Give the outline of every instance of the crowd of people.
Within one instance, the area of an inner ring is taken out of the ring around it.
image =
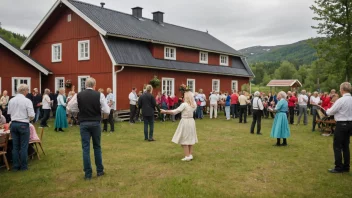
[[[312,132],[316,128],[317,109],[325,110],[327,115],[334,116],[337,121],[334,142],[335,168],[328,170],[333,173],[337,173],[349,171],[349,135],[352,131],[352,109],[351,84],[345,83],[340,85],[341,100],[335,89],[328,93],[307,93],[304,89],[298,94],[293,91],[265,94],[257,91],[252,95],[244,91],[239,92],[235,90],[230,93],[211,92],[207,98],[201,88],[197,93],[193,93],[185,87],[180,98],[159,92],[155,98],[152,93],[153,89],[151,85],[147,85],[144,90],[137,93],[137,89],[133,88],[128,97],[130,101],[130,124],[138,120],[144,121],[144,140],[149,141],[154,141],[154,130],[155,110],[158,110],[158,119],[163,122],[167,120],[173,121],[181,119],[171,142],[181,145],[185,156],[182,161],[193,161],[193,145],[198,142],[195,120],[204,118],[204,114],[209,114],[210,119],[218,119],[218,111],[223,111],[227,121],[238,118],[239,123],[247,123],[247,115],[253,115],[250,131],[253,135],[256,127],[256,135],[261,135],[261,118],[274,118],[270,136],[277,139],[275,146],[287,146],[287,140],[290,136],[290,129],[289,124],[294,125],[294,117],[298,116],[296,125],[298,125],[303,115],[303,124],[308,125],[308,111],[313,115]],[[92,176],[92,170],[90,162],[90,140],[92,138],[98,177],[104,175],[100,143],[101,139],[101,131],[106,131],[108,123],[110,124],[110,132],[114,132],[114,122],[113,118],[115,99],[110,88],[105,89],[107,93],[105,97],[103,88],[95,91],[96,80],[90,77],[86,82],[86,90],[76,94],[73,87],[66,98],[65,89],[59,89],[55,96],[55,101],[49,89],[45,89],[43,96],[35,89],[29,94],[28,86],[24,84],[19,85],[17,95],[11,100],[5,90],[2,94],[0,108],[5,114],[0,116],[0,122],[7,122],[11,119],[11,135],[16,143],[13,148],[14,170],[27,170],[26,155],[23,151],[29,144],[18,140],[27,138],[27,133],[30,122],[36,122],[41,119],[40,126],[48,127],[47,123],[51,110],[55,119],[55,131],[62,131],[68,127],[68,123],[79,123],[81,136],[85,177],[90,180]],[[105,123],[103,130],[99,127],[101,122]],[[342,164],[342,155],[344,160]],[[53,107],[56,102],[57,106]]]

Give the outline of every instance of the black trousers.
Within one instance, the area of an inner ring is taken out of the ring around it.
[[[253,133],[254,133],[255,126],[257,123],[257,134],[260,134],[261,128],[261,127],[262,111],[260,110],[253,110],[253,119],[250,132]]]
[[[349,148],[350,140],[350,135],[352,132],[352,122],[337,122],[336,125],[336,129],[334,133],[333,147],[335,160],[335,168],[336,170],[340,170],[349,169],[350,167],[350,152]],[[344,162],[342,164],[342,157],[343,155],[343,160]]]
[[[239,122],[242,123],[242,119],[244,118],[244,121],[246,124],[247,120],[247,105],[240,105],[240,113]]]
[[[289,116],[290,120],[289,118],[290,124],[294,124],[294,111],[295,107],[289,107]]]
[[[109,121],[110,127],[110,131],[114,131],[114,117],[113,119],[114,110],[112,109],[111,108],[110,113],[108,119],[104,119],[103,121],[104,125],[103,130],[107,131],[107,124]]]
[[[42,126],[47,126],[47,120],[48,120],[50,116],[50,111],[52,110],[48,109],[43,109],[44,114],[40,124]]]
[[[135,119],[136,109],[136,105],[131,105],[130,103],[130,122],[133,123],[135,122],[134,117]]]

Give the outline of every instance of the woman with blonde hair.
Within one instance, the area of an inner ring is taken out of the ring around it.
[[[185,157],[181,160],[184,161],[191,161],[193,158],[193,145],[198,142],[198,141],[195,122],[193,116],[193,112],[196,110],[197,106],[194,100],[194,97],[192,92],[186,91],[184,94],[184,101],[177,109],[173,110],[162,110],[161,113],[164,114],[168,114],[175,115],[179,113],[182,113],[182,118],[174,135],[172,141],[173,142],[182,146],[184,151]]]

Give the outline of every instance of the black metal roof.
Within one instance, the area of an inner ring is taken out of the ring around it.
[[[146,18],[139,19],[129,14],[124,13],[79,1],[73,0],[67,0],[71,4],[101,28],[109,34],[119,36],[124,36],[139,39],[145,39],[150,41],[154,41],[191,47],[203,49],[235,55],[241,55],[241,53],[232,48],[214,37],[208,33],[178,26],[167,23],[159,24],[150,19]]]
[[[149,44],[145,42],[132,40],[113,37],[104,38],[104,39],[115,61],[119,65],[129,65],[137,67],[146,67],[158,69],[162,69],[182,71],[204,73],[237,76],[253,77],[254,76],[252,72],[244,59],[240,57],[232,57],[232,65],[228,66],[209,65],[205,64],[184,62],[161,59],[157,59],[153,57],[149,48]]]

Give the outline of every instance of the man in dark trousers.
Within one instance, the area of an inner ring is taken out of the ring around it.
[[[56,114],[57,104],[57,99],[59,92],[60,91],[56,91],[55,95],[54,93],[50,93],[50,94],[49,96],[51,101],[53,101],[51,110],[52,110],[53,117],[55,118]]]
[[[33,121],[34,123],[38,121],[40,114],[40,109],[42,100],[42,96],[39,92],[37,88],[34,88],[33,91],[33,105],[35,114],[36,114],[34,119]]]
[[[80,92],[77,96],[77,103],[70,103],[67,108],[71,110],[73,105],[78,105],[79,112],[80,132],[82,145],[83,155],[83,160],[85,176],[85,180],[90,180],[92,177],[92,170],[90,156],[90,140],[92,137],[94,153],[97,175],[99,177],[104,175],[104,167],[102,162],[101,141],[101,127],[100,123],[101,119],[101,114],[102,110],[105,115],[107,115],[110,113],[110,109],[107,104],[106,100],[103,94],[99,92],[95,91],[96,83],[95,78],[88,78],[85,83],[86,90]]]
[[[144,132],[145,140],[151,141],[155,141],[153,137],[154,125],[154,114],[156,105],[156,101],[153,95],[152,96],[152,91],[153,89],[151,85],[147,85],[146,90],[146,92],[139,98],[138,103],[139,108],[142,109],[142,113],[144,122]],[[149,137],[148,134],[148,124],[149,126]]]
[[[345,82],[340,85],[340,92],[343,97],[340,98],[335,102],[331,108],[326,111],[327,115],[334,115],[334,119],[336,120],[336,128],[334,133],[333,146],[335,161],[335,166],[333,169],[329,169],[329,173],[335,173],[350,172],[350,151],[349,147],[350,141],[350,136],[352,133],[352,104],[351,89],[351,85],[349,82]]]
[[[19,171],[19,170],[23,171],[28,170],[28,162],[27,164],[28,156],[28,145],[30,137],[30,133],[29,122],[34,119],[35,114],[33,108],[33,103],[29,99],[25,97],[29,92],[29,87],[25,84],[20,84],[17,88],[18,94],[14,98],[9,101],[8,108],[8,112],[11,116],[11,120],[12,122],[10,128],[13,145],[12,153],[13,167],[13,171]]]

